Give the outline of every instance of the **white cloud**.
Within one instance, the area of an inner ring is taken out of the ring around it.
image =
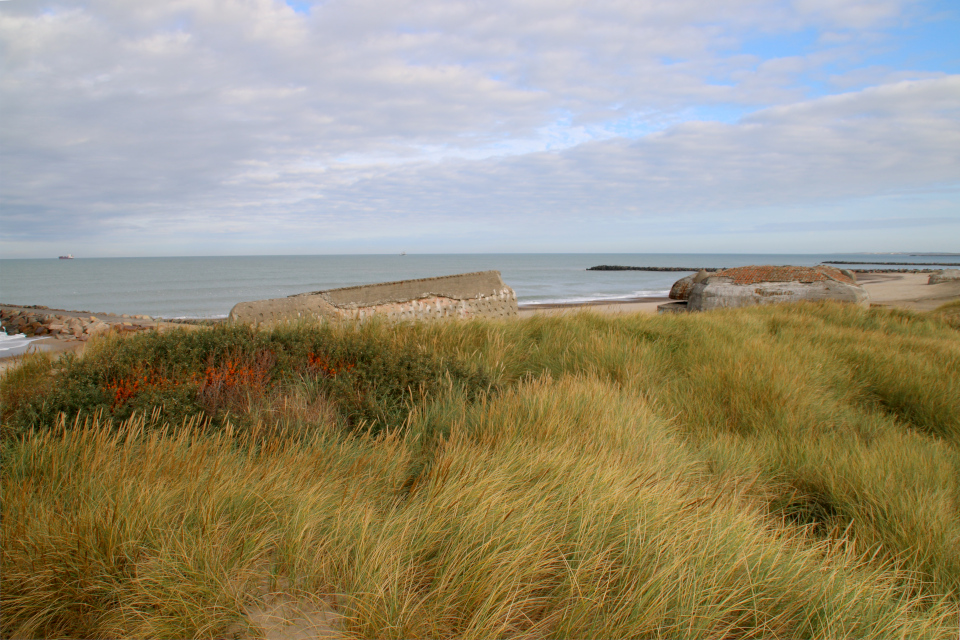
[[[605,217],[613,219],[818,202],[955,183],[958,177],[957,76],[872,67],[831,76],[838,87],[881,85],[810,101],[799,79],[836,61],[838,50],[899,19],[914,2],[854,0],[773,2],[757,0],[665,0],[590,2],[418,0],[386,3],[363,0],[316,3],[307,15],[272,0],[180,0],[158,3],[94,0],[75,3],[4,3],[0,10],[1,196],[0,229],[6,249],[28,242],[38,216],[64,233],[94,238],[148,232],[175,238],[177,226],[194,234],[253,233],[265,226],[327,233],[364,220],[384,234],[488,220]],[[832,33],[810,50],[764,58],[736,53],[738,44],[758,34],[790,33],[802,29],[827,29]],[[695,120],[695,115],[711,108],[761,109],[733,125]]]

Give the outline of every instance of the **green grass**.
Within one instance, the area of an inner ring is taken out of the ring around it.
[[[340,632],[346,637],[782,637],[957,637],[960,596],[960,335],[948,308],[927,314],[800,304],[687,315],[607,317],[590,314],[506,322],[289,326],[266,333],[233,327],[100,341],[81,359],[32,358],[0,380],[3,401],[0,548],[0,635],[26,637],[215,637],[234,631],[258,635],[244,614],[268,586],[298,598],[336,601]]]

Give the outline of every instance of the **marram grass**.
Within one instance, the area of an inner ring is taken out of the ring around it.
[[[957,638],[960,595],[960,334],[947,313],[868,311],[832,305],[799,305],[669,317],[580,315],[502,323],[289,327],[261,333],[229,329],[102,342],[81,360],[35,360],[0,381],[4,405],[0,538],[0,635],[7,637],[217,637],[264,633],[246,614],[268,590],[335,605],[342,637]]]

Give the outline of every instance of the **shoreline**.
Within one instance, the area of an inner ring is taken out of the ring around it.
[[[943,304],[960,298],[960,281],[927,285],[928,273],[894,271],[872,272],[857,273],[857,280],[869,293],[871,307],[901,308],[916,311],[930,311]],[[666,296],[651,296],[587,301],[544,303],[528,303],[519,305],[519,318],[528,318],[537,315],[553,316],[588,311],[615,315],[633,313],[657,314],[658,306],[671,300]],[[174,321],[117,314],[95,314],[98,321],[107,324],[112,331],[127,332],[150,330],[166,330],[178,327],[193,327],[216,324],[224,319],[203,319]],[[26,345],[25,353],[40,351],[56,354],[82,352],[86,344],[85,340],[62,337],[40,337]],[[0,309],[7,311],[27,311],[49,315],[54,314],[79,318],[90,316],[89,312],[0,304]],[[0,356],[0,373],[12,366],[24,353]]]

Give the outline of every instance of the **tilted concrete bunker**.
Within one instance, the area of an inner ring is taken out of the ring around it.
[[[397,321],[431,320],[453,318],[504,318],[517,316],[518,310],[515,292],[503,282],[498,271],[485,271],[456,275],[364,285],[299,294],[281,298],[237,303],[229,314],[230,321],[254,325],[269,324],[300,319],[355,319],[362,320],[375,316]]]
[[[684,279],[675,284],[680,300],[659,306],[660,313],[684,311],[703,311],[715,309],[789,302],[831,300],[845,302],[864,307],[869,307],[869,297],[866,291],[856,283],[856,276],[850,271],[823,265],[813,267],[754,265],[727,269],[708,274],[698,274],[694,277],[688,276],[690,282],[681,284]]]

